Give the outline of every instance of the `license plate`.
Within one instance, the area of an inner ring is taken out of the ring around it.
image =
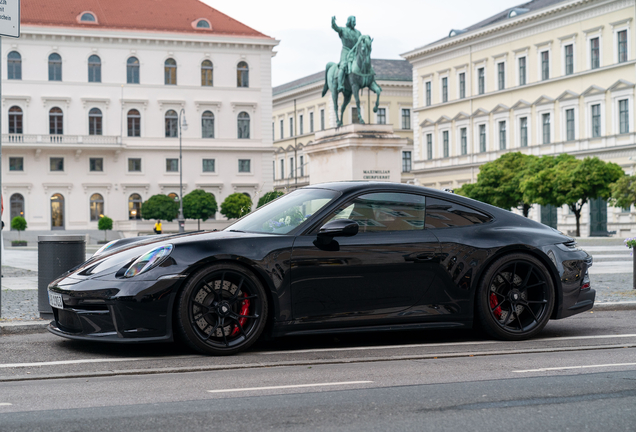
[[[48,294],[49,298],[49,302],[51,306],[57,308],[62,309],[64,308],[62,299],[62,295],[60,294],[49,291]]]

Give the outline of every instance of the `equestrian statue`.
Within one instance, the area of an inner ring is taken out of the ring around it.
[[[338,64],[330,62],[326,65],[325,80],[322,96],[326,96],[327,90],[331,91],[337,123],[337,127],[343,126],[343,114],[350,101],[352,94],[355,98],[358,116],[358,122],[364,124],[360,107],[360,90],[367,87],[377,95],[373,113],[377,112],[380,98],[381,89],[375,81],[375,73],[371,65],[371,47],[373,39],[367,35],[363,35],[355,28],[356,20],[355,16],[350,16],[347,21],[346,27],[337,27],[335,15],[332,19],[332,28],[339,34],[342,44],[340,60]],[[343,93],[343,103],[338,116],[338,94]]]

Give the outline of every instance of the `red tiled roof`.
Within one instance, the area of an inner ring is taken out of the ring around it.
[[[21,0],[21,24],[26,25],[35,25],[98,29],[120,29],[188,33],[235,36],[268,37],[207,5],[197,0]],[[77,16],[88,10],[97,17],[97,24],[78,22]],[[205,18],[210,22],[212,29],[194,29],[192,23],[200,18]]]

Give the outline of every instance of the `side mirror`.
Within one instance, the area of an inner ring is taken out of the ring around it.
[[[359,225],[354,221],[347,219],[336,219],[338,220],[333,220],[327,223],[321,227],[317,235],[319,237],[332,237],[343,236],[347,237],[356,235],[359,229]]]

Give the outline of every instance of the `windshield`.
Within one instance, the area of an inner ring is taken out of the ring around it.
[[[238,231],[264,233],[287,234],[307,220],[316,212],[340,195],[339,192],[323,189],[298,189],[264,206],[249,214],[226,229],[228,231]]]

